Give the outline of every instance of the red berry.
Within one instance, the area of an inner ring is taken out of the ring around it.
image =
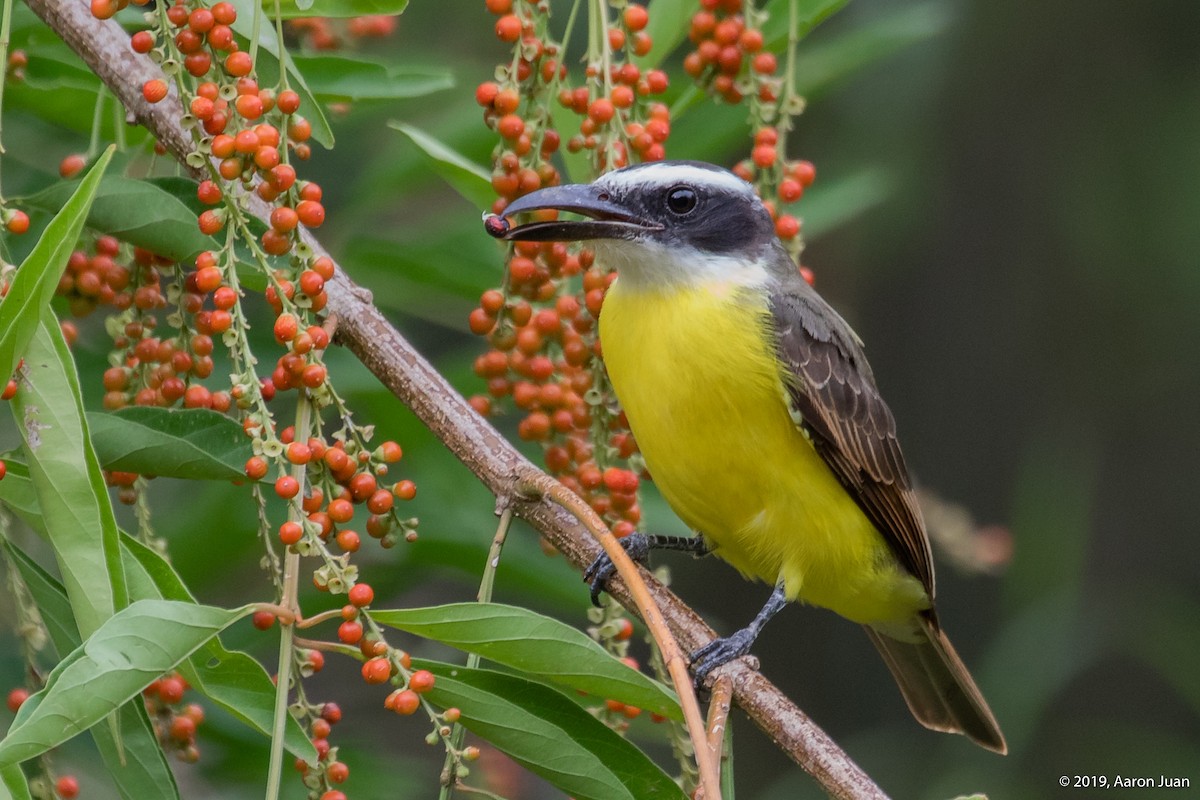
[[[7,697],[7,706],[10,712],[15,714],[29,696],[29,692],[23,688],[14,688],[9,693]]]
[[[520,38],[522,30],[522,24],[519,18],[514,14],[506,14],[498,19],[495,25],[495,32],[497,36],[501,41],[510,42],[515,42]]]
[[[419,694],[424,693],[432,689],[435,683],[435,676],[430,672],[426,670],[417,670],[410,675],[409,688],[413,691]]]
[[[226,70],[231,76],[238,77],[248,76],[253,69],[253,62],[248,52],[242,51],[238,51],[230,54],[226,59],[224,65]]]
[[[27,232],[30,226],[30,221],[28,216],[24,211],[18,210],[12,210],[7,217],[5,225],[9,232],[18,235]]]
[[[75,777],[70,775],[58,778],[55,784],[55,793],[64,800],[71,800],[78,796],[80,788],[78,781]]]
[[[319,202],[312,200],[302,200],[296,207],[296,213],[299,221],[308,227],[318,227],[323,223],[325,216],[325,209]]]
[[[368,660],[363,664],[362,671],[362,675],[365,682],[369,684],[381,684],[387,682],[391,676],[391,665],[386,658],[376,657]]]
[[[133,34],[131,38],[131,49],[140,54],[148,53],[153,47],[155,43],[154,35],[149,30],[143,30]]]
[[[639,31],[645,28],[648,23],[648,14],[645,7],[637,4],[630,4],[625,10],[623,15],[625,24],[628,29],[633,32]]]
[[[252,619],[252,623],[255,628],[261,631],[265,631],[269,629],[274,625],[276,618],[274,614],[268,611],[258,611],[253,614]]]
[[[363,636],[363,627],[361,623],[357,621],[345,621],[338,627],[338,637],[340,641],[346,644],[354,645],[359,643]]]
[[[299,493],[299,484],[296,479],[288,474],[277,479],[275,483],[275,490],[278,496],[284,499],[292,499]]]
[[[395,692],[389,696],[388,701],[384,703],[397,714],[406,715],[412,715],[420,706],[420,697],[410,689],[406,689]]]
[[[166,97],[168,93],[168,87],[164,80],[158,79],[151,79],[144,83],[142,89],[143,96],[148,103],[157,103]]]
[[[374,599],[374,593],[372,587],[364,583],[359,583],[351,587],[348,593],[348,598],[353,606],[360,607],[368,606]]]

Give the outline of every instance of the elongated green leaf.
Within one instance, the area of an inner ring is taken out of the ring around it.
[[[369,15],[395,16],[401,14],[407,8],[408,0],[284,0],[280,4],[281,16],[286,19],[301,17],[319,17],[342,18]],[[272,16],[275,12],[275,0],[264,0],[263,7]]]
[[[244,478],[243,464],[253,454],[241,426],[230,418],[209,409],[169,409],[149,407],[129,407],[113,413],[90,412],[88,416],[92,442],[100,461],[106,468],[144,474],[193,479],[233,480]]]
[[[942,33],[949,25],[950,15],[945,4],[938,2],[927,2],[913,5],[897,4],[895,10],[868,23],[848,31],[831,40],[806,46],[796,59],[796,88],[800,94],[810,99],[830,89],[838,82],[904,49],[928,40]]]
[[[341,55],[293,56],[296,68],[303,74],[315,96],[325,102],[399,99],[423,96],[453,87],[455,81],[450,70],[434,67],[419,67],[384,64],[360,58],[353,58]]]
[[[116,729],[119,733],[119,742],[110,726],[102,724],[93,726],[90,730],[104,761],[108,775],[115,781],[123,800],[179,800],[179,789],[141,698],[136,696],[125,703],[116,711]]]
[[[115,149],[110,147],[82,180],[75,191],[47,226],[38,242],[12,278],[7,294],[0,302],[0,374],[6,382],[38,328],[42,310],[48,305],[84,224],[101,178]]]
[[[232,610],[172,601],[144,600],[134,603],[106,621],[84,644],[64,658],[48,677],[46,686],[29,700],[35,701],[30,712],[19,714],[0,746],[0,768],[37,756],[96,724],[138,694],[145,686],[177,664],[234,621],[250,613],[250,606]]]
[[[274,683],[258,661],[243,652],[226,650],[218,637],[212,637],[199,651],[180,666],[180,670],[191,686],[247,725],[267,736],[272,735],[274,703]],[[160,554],[127,535],[122,535],[123,553],[132,596],[139,598],[158,598],[187,602],[196,602],[182,580],[171,566]],[[311,762],[315,759],[315,748],[297,720],[289,715],[286,722],[285,745],[291,753]]]
[[[797,4],[797,36],[801,39],[807,36],[814,29],[844,7],[850,0],[800,0]],[[768,47],[772,49],[782,48],[787,39],[790,20],[790,0],[772,0],[766,7],[769,17],[763,31]]]
[[[577,800],[644,800],[648,798],[680,800],[686,796],[673,780],[634,746],[569,699],[550,687],[516,676],[432,662],[413,662],[437,675],[435,685],[425,696],[437,706],[460,708],[462,725]]]
[[[0,800],[32,800],[32,796],[26,779],[19,765],[14,764],[0,769]]]
[[[612,699],[682,721],[682,713],[672,692],[609,654],[587,635],[557,620],[522,608],[500,604],[476,603],[458,603],[434,607],[373,611],[372,616],[377,622],[444,643],[563,686],[607,699]]]
[[[290,87],[301,96],[300,114],[310,121],[312,129],[312,139],[329,149],[334,145],[334,136],[323,108],[313,94],[301,72],[295,68],[290,55],[286,50],[281,55],[273,24],[262,24],[259,34],[259,49],[255,67],[260,85],[269,86],[279,83],[281,67],[286,70]],[[237,34],[248,40],[252,35],[255,6],[253,0],[231,0],[239,14],[232,27]],[[314,16],[315,12],[310,11],[300,16]],[[269,22],[271,16],[264,16],[264,22]]]
[[[216,247],[216,242],[199,231],[195,213],[177,197],[154,182],[113,175],[105,178],[98,188],[95,201],[88,216],[88,225],[132,244],[177,261],[189,261],[202,251]],[[75,181],[62,181],[24,200],[30,206],[53,211],[61,206],[75,186]]]
[[[407,136],[427,158],[431,168],[462,196],[478,208],[490,208],[495,196],[491,187],[489,173],[482,167],[472,162],[442,142],[416,127],[403,123],[392,121],[388,125]]]
[[[814,240],[848,222],[887,199],[895,187],[889,175],[879,168],[867,168],[837,180],[820,185],[804,196],[797,207],[803,219],[805,238]]]
[[[81,641],[65,590],[62,585],[22,550],[9,542],[4,541],[6,556],[16,565],[37,606],[55,649],[60,656],[77,648]]]
[[[117,526],[98,460],[90,442],[74,364],[54,315],[45,307],[39,329],[29,345],[24,376],[11,403],[11,410],[22,435],[26,459],[47,536],[53,548],[81,634],[88,636],[109,617],[128,602],[120,561]]]

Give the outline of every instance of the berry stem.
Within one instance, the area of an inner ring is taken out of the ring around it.
[[[786,154],[787,135],[793,126],[793,118],[796,112],[793,108],[798,102],[795,85],[795,65],[796,53],[799,40],[799,19],[798,0],[789,0],[789,21],[784,90],[780,102],[780,110],[778,150],[781,154]]]
[[[288,699],[294,652],[295,625],[281,624],[276,691],[271,740],[271,748],[268,773],[267,800],[278,800],[282,773],[282,766],[288,709]],[[283,590],[279,605],[292,612],[296,619],[300,616],[298,597],[300,566],[300,554],[289,547],[284,557]],[[301,489],[288,505],[288,520],[302,524],[306,516],[302,507],[306,469],[304,464],[293,465],[292,476],[300,483]],[[310,436],[313,414],[312,404],[303,396],[298,400],[295,418],[295,431],[298,441],[306,441]]]
[[[254,13],[252,24],[249,47],[249,53],[251,62],[257,65],[257,54],[258,50],[262,19],[264,14],[261,1],[254,4]],[[279,67],[282,74],[286,69],[285,52],[280,50]]]
[[[491,543],[477,595],[478,602],[483,603],[491,602],[495,577],[501,554],[513,517],[512,503],[504,502],[496,532]],[[456,779],[456,767],[465,736],[465,728],[459,723],[455,723],[452,731],[441,777],[441,789],[437,800],[450,800],[456,787],[466,789]],[[468,669],[475,669],[481,660],[477,653],[470,653],[465,664]]]

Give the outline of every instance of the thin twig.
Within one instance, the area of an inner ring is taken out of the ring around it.
[[[719,763],[721,757],[732,699],[732,683],[728,675],[723,675],[716,679],[711,690],[707,728],[707,747]]]
[[[339,318],[338,338],[391,391],[498,497],[510,490],[516,477],[538,469],[498,433],[388,322],[369,300],[369,294],[352,283],[340,269],[326,287],[329,296],[328,311]],[[84,61],[130,111],[128,118],[147,127],[180,162],[192,149],[191,137],[180,125],[182,108],[174,94],[152,106],[141,97],[140,85],[162,74],[152,62],[131,52],[127,35],[115,21],[98,21],[90,15],[87,4],[67,0],[25,0],[28,4]],[[824,791],[839,800],[886,800],[887,796],[834,741],[761,674],[740,659],[722,667],[717,674],[731,677],[735,702],[785,752],[820,783]],[[598,556],[598,545],[577,520],[546,498],[514,500],[514,512],[541,533],[569,561],[581,570]],[[711,641],[714,633],[692,609],[655,580],[645,582],[657,608],[685,650],[693,650]],[[608,593],[627,607],[634,605],[622,579],[610,580]],[[270,210],[252,194],[251,212],[265,220]],[[328,253],[306,230],[301,237],[320,256]]]
[[[705,727],[688,668],[688,662],[665,621],[637,567],[616,538],[590,506],[578,495],[553,478],[537,469],[533,474],[523,476],[518,485],[518,491],[525,495],[542,495],[571,512],[599,542],[632,596],[636,609],[655,641],[678,696],[694,751],[700,776],[700,791],[710,800],[720,800],[720,782],[719,763],[713,759],[706,745]]]

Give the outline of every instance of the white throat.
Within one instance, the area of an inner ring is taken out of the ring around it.
[[[617,271],[625,291],[660,291],[722,286],[733,288],[752,288],[764,286],[772,279],[762,262],[737,255],[720,255],[703,252],[691,247],[668,247],[657,242],[606,239],[593,242],[599,264]]]

